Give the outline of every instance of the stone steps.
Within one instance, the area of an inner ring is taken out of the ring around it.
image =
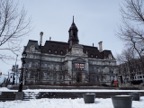
[[[31,99],[36,99],[37,93],[33,92],[24,92],[24,95],[23,100],[25,101],[29,101]]]

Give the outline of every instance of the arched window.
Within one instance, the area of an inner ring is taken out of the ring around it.
[[[110,53],[108,57],[110,59],[112,59],[112,55]]]

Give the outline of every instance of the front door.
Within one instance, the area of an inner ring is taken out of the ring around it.
[[[81,83],[82,81],[82,73],[80,72],[78,72],[76,76],[76,81],[77,83]]]

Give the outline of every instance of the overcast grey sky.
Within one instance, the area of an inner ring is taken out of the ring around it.
[[[31,19],[31,24],[32,30],[29,34],[29,35],[25,36],[23,42],[22,40],[21,46],[25,46],[27,43],[29,39],[35,40],[39,40],[40,37],[39,34],[42,30],[44,33],[43,43],[44,45],[45,41],[49,39],[49,37],[56,41],[62,41],[67,42],[68,38],[68,30],[72,22],[72,18],[74,14],[75,19],[75,23],[77,26],[79,31],[78,33],[80,44],[91,45],[94,43],[94,45],[98,47],[98,43],[99,41],[103,41],[103,49],[107,49],[111,50],[114,56],[122,51],[123,47],[123,43],[118,39],[116,35],[116,31],[118,30],[118,26],[121,24],[120,5],[120,3],[124,0],[19,0],[20,6],[20,7],[24,6],[24,7],[27,12],[27,17],[28,15]],[[1,72],[7,72],[15,62],[15,60],[6,64],[2,62],[0,62],[1,67],[0,68]],[[21,52],[18,57],[18,62],[20,66],[21,64],[20,58],[21,56]]]

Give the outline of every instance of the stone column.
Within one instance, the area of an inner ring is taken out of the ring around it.
[[[89,65],[88,60],[86,60],[85,65],[85,69],[86,73],[85,74],[85,80],[87,80],[86,83],[88,80],[86,76],[87,75],[89,75]]]
[[[72,79],[72,61],[70,59],[68,62],[68,73],[71,77]],[[69,78],[68,76],[68,80],[72,80]]]
[[[88,74],[89,72],[89,66],[88,59],[85,64],[85,69]]]
[[[71,73],[72,67],[72,61],[70,59],[68,62],[68,72]]]

